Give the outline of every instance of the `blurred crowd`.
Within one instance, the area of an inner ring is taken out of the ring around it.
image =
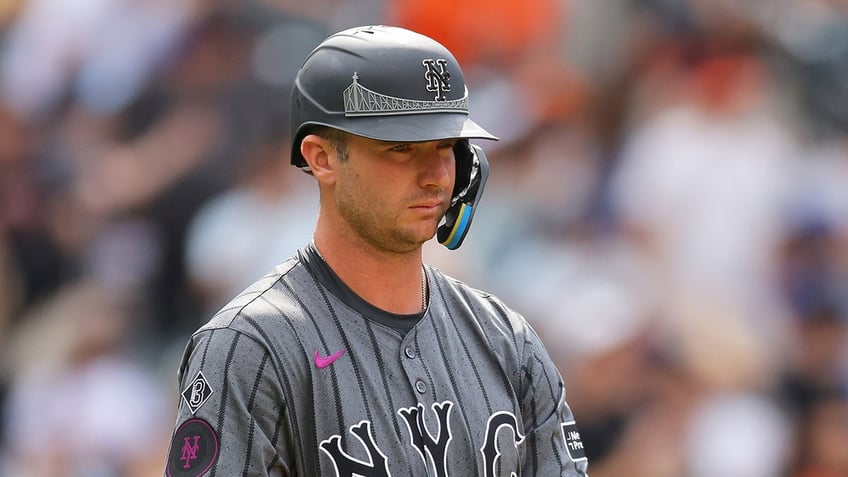
[[[463,247],[453,253],[434,243],[425,247],[426,260],[470,284],[492,291],[529,318],[560,365],[594,477],[848,477],[848,22],[846,0],[427,0],[0,0],[0,477],[128,477],[161,475],[177,403],[176,368],[187,337],[233,295],[310,240],[317,207],[317,188],[310,178],[289,165],[288,96],[296,70],[309,51],[331,32],[360,24],[393,23],[431,35],[456,53],[469,84],[472,116],[502,140],[484,145],[492,167],[482,208]]]

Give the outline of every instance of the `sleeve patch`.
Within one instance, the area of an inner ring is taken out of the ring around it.
[[[205,420],[198,418],[193,418],[180,425],[173,438],[167,463],[167,477],[200,477],[209,471],[217,460],[219,449],[219,440],[215,431]]]
[[[576,422],[572,420],[561,424],[566,449],[568,452],[570,457],[573,462],[584,461],[588,460],[585,451],[580,435],[576,425]]]
[[[209,399],[213,392],[211,387],[202,372],[198,372],[196,376],[181,394],[184,401],[193,415],[195,414],[200,407]]]

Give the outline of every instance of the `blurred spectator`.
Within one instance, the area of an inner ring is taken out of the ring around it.
[[[780,120],[769,97],[774,86],[763,63],[747,36],[696,42],[694,53],[680,52],[676,69],[665,68],[664,76],[674,78],[680,86],[671,89],[662,81],[645,74],[642,93],[636,97],[635,111],[613,177],[610,191],[613,208],[627,233],[634,234],[658,266],[669,295],[690,296],[702,303],[717,301],[739,310],[738,317],[759,331],[760,338],[780,349],[783,331],[772,282],[773,263],[791,196],[792,175],[800,149],[794,133]],[[653,99],[671,92],[676,94],[674,103],[661,102],[655,110]]]
[[[701,403],[689,426],[686,454],[688,465],[687,476],[706,477],[720,475],[728,477],[781,477],[788,462],[791,429],[788,420],[776,405],[763,395],[755,393],[726,393],[708,399]]]
[[[840,137],[848,128],[848,82],[846,78],[846,65],[848,61],[848,7],[844,1],[805,0],[801,1],[779,0],[753,9],[754,2],[727,2],[751,20],[780,47],[785,65],[780,72],[798,85],[797,107],[803,114],[806,127],[817,138]]]
[[[13,377],[9,400],[3,414],[8,447],[7,466],[0,473],[24,477],[34,476],[81,477],[154,475],[150,472],[161,466],[172,416],[157,377],[131,355],[134,349],[128,339],[133,326],[130,309],[132,302],[97,284],[81,282],[65,287],[52,299],[35,309],[16,334],[12,348],[3,349],[5,368]]]
[[[317,189],[302,177],[302,173],[290,165],[288,132],[277,131],[276,136],[261,144],[245,158],[239,180],[233,188],[209,201],[191,220],[186,241],[186,253],[188,277],[203,306],[208,317],[230,298],[285,259],[310,240],[315,220],[314,207],[317,202]]]
[[[60,0],[31,0],[25,3],[18,19],[10,28],[0,62],[0,73],[3,100],[25,117],[45,119],[68,96],[86,109],[108,114],[116,112],[127,105],[164,61],[170,50],[180,38],[190,19],[192,2],[184,0],[79,0],[71,3]]]
[[[842,388],[848,386],[848,375],[846,369],[848,354],[845,344],[848,339],[848,303],[845,298],[848,284],[844,277],[835,276],[834,266],[845,251],[844,244],[838,249],[836,237],[824,230],[803,229],[788,238],[783,258],[785,293],[794,318],[792,322],[795,340],[786,356],[787,360],[784,376],[784,397],[795,413],[805,414],[816,398],[823,390]]]
[[[795,458],[795,463],[788,477],[838,477],[848,475],[848,398],[843,390],[820,393],[810,404],[809,408],[801,420],[802,425],[797,435]]]
[[[42,210],[46,196],[38,165],[34,160],[36,154],[35,133],[28,124],[0,105],[0,251],[0,278],[8,287],[1,287],[3,296],[0,300],[0,332],[5,324],[10,324],[23,308],[52,290],[57,284],[50,266],[55,266],[54,254],[49,244]]]

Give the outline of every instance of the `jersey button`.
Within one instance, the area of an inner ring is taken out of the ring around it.
[[[427,387],[423,380],[418,380],[415,384],[416,389],[419,393],[423,394],[427,391]]]
[[[406,347],[404,351],[405,356],[410,359],[415,359],[416,355],[414,349],[413,349],[410,347]]]

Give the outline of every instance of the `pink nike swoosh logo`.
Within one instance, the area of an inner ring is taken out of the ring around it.
[[[345,350],[343,349],[325,357],[320,355],[319,349],[315,351],[314,358],[315,365],[319,368],[325,368],[330,365],[340,357],[341,357]]]

